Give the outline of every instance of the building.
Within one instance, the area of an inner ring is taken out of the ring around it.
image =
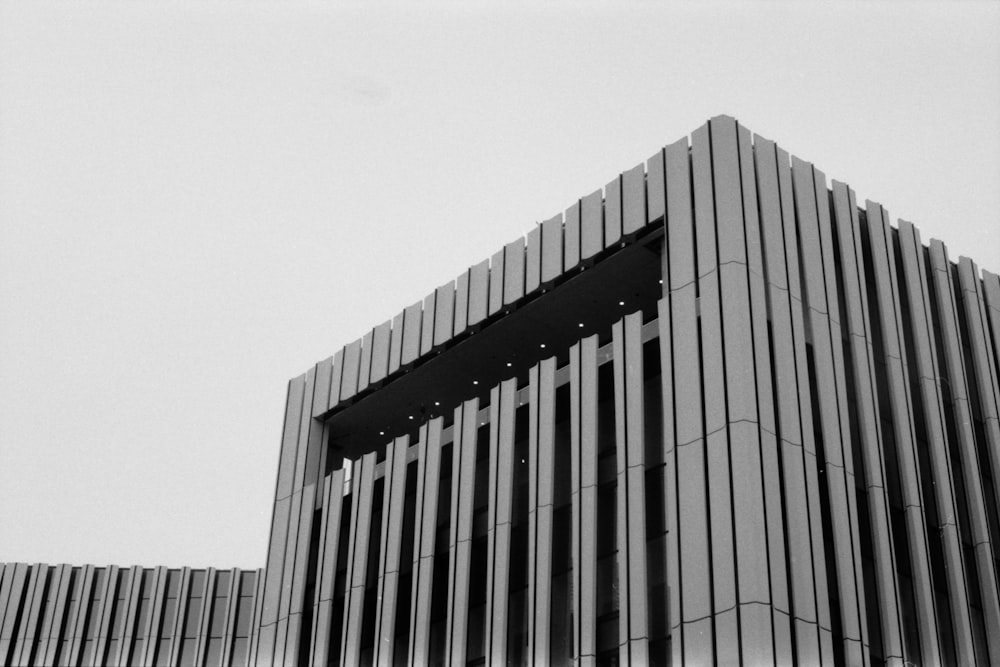
[[[266,567],[258,573],[5,564],[0,582],[0,664],[566,664],[988,664],[1000,662],[1000,606],[996,541],[1000,537],[1000,278],[964,258],[954,264],[939,240],[924,246],[913,224],[890,226],[888,212],[870,200],[860,209],[850,189],[726,117],[718,117],[596,190],[290,382]]]

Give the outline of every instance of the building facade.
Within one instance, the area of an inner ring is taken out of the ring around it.
[[[717,117],[553,217],[289,383],[266,567],[257,572],[4,565],[0,582],[0,664],[287,665],[425,664],[995,664],[1000,662],[1000,603],[995,539],[1000,539],[1000,279],[964,257],[953,263],[939,240],[924,246],[916,229],[870,201],[858,207],[852,190],[727,117]]]

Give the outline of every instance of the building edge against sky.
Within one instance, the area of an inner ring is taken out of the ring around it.
[[[266,568],[256,571],[4,564],[0,581],[0,664],[115,664],[604,663],[667,663],[990,664],[1000,660],[1000,603],[995,542],[1000,535],[1000,278],[964,258],[952,263],[940,241],[924,246],[916,229],[870,201],[859,209],[850,189],[781,149],[722,115],[629,170],[290,382]]]

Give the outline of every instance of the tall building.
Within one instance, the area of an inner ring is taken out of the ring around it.
[[[0,664],[267,665],[444,664],[995,664],[1000,662],[1000,604],[996,542],[1000,537],[1000,279],[964,257],[954,264],[939,240],[925,246],[909,221],[892,228],[887,211],[870,200],[860,209],[851,190],[726,117],[717,117],[580,200],[289,382],[266,568],[258,572],[107,568],[6,564],[0,582]]]

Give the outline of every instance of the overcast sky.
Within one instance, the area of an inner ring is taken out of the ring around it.
[[[0,561],[255,567],[264,565],[287,381],[509,242],[718,113],[726,113],[857,190],[859,202],[871,197],[948,245],[953,258],[968,254],[995,272],[1000,263],[1000,3],[674,4],[559,3],[544,11],[526,2],[497,11],[480,4],[432,6],[226,3],[50,4],[0,4]]]

